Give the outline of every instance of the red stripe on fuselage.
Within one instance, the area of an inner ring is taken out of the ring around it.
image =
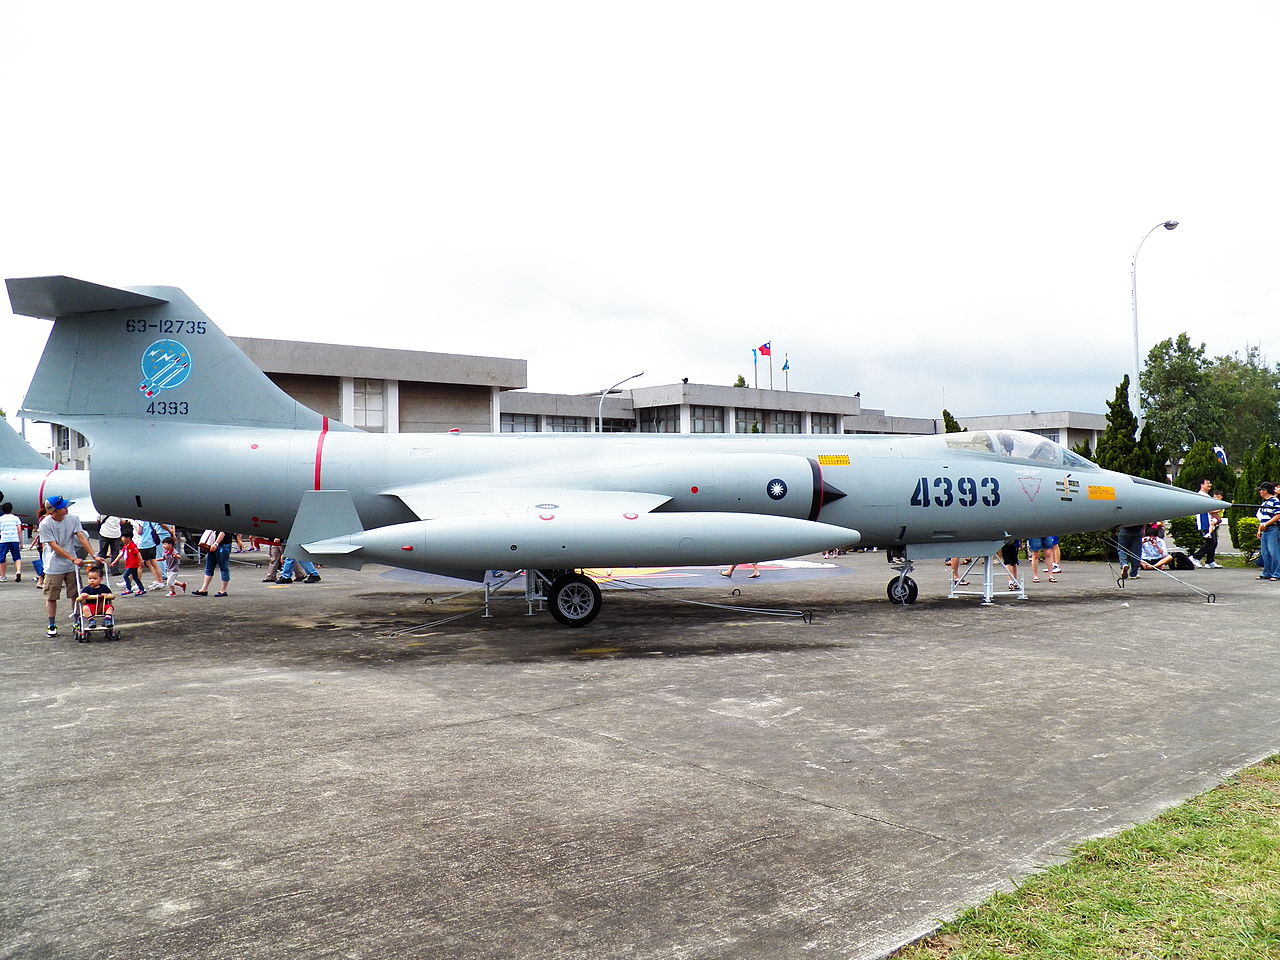
[[[47,472],[40,485],[38,502],[36,511],[38,514],[38,508],[45,506],[45,487],[50,475],[59,469],[60,464],[55,464],[50,471]]]
[[[314,490],[322,490],[321,483],[322,457],[325,439],[329,426],[329,419],[326,415],[322,421],[322,428],[319,434],[315,456],[314,473]]]

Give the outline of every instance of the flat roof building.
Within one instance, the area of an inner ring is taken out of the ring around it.
[[[319,413],[371,432],[444,432],[455,428],[469,432],[495,432],[500,428],[498,393],[527,385],[527,361],[515,359],[232,336],[232,341],[285,392]]]

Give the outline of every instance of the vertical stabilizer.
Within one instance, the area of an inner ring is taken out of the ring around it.
[[[23,405],[23,416],[71,425],[88,433],[96,420],[126,418],[157,422],[196,423],[316,430],[324,425],[324,417],[292,399],[268,379],[180,289],[169,287],[110,288],[64,276],[6,280],[15,313],[55,320],[53,328]],[[329,423],[329,430],[351,429],[342,424]]]

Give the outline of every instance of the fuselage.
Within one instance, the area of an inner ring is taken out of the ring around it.
[[[143,515],[194,527],[208,526],[287,537],[304,491],[349,490],[365,529],[433,517],[432,502],[441,504],[440,516],[532,512],[565,490],[624,491],[665,496],[661,512],[748,513],[811,519],[858,531],[864,546],[982,540],[1093,530],[1199,512],[1204,497],[1102,469],[1043,438],[1011,431],[912,437],[834,435],[732,436],[617,434],[377,434],[211,425],[194,432],[179,424],[153,423],[130,427],[138,441],[127,446],[110,441],[110,423],[95,432],[91,489],[98,507],[116,515]],[[163,451],[157,462],[142,464],[132,450]],[[837,499],[822,495],[822,487],[845,494]]]

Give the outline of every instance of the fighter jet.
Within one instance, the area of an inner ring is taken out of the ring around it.
[[[33,449],[6,420],[0,417],[0,502],[11,502],[17,515],[28,523],[35,519],[40,505],[46,497],[58,495],[74,502],[71,511],[81,518],[82,524],[96,523],[98,514],[89,496],[89,471],[60,470],[59,466]]]
[[[852,435],[726,436],[653,434],[368,434],[320,415],[279,390],[180,289],[169,287],[110,288],[63,276],[7,280],[13,312],[55,322],[24,404],[24,416],[73,426],[91,442],[93,498],[100,508],[119,515],[163,517],[182,525],[287,536],[290,555],[352,569],[369,562],[480,580],[487,569],[526,570],[528,597],[545,602],[559,623],[582,627],[601,610],[600,591],[582,568],[710,564],[799,555],[856,544],[882,546],[902,562],[886,592],[898,604],[914,601],[918,589],[908,575],[912,559],[993,554],[1007,538],[1093,530],[1195,514],[1217,500],[1101,468],[1046,438],[1011,430],[913,437]]]

